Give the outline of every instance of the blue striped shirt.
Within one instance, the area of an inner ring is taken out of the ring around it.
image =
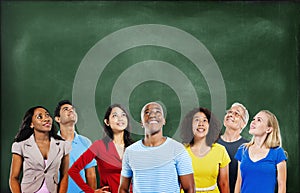
[[[159,192],[159,193],[166,192],[180,192],[179,176],[185,175],[193,173],[192,164],[190,157],[182,144],[170,138],[168,138],[162,145],[154,147],[149,147],[144,145],[141,140],[137,142],[126,148],[123,159],[121,175],[128,178],[132,178],[133,188],[133,193],[143,193],[152,192],[150,193]]]

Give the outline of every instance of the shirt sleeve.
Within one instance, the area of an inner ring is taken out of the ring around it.
[[[287,160],[287,157],[283,149],[284,148],[278,147],[277,150],[277,155],[276,164],[277,164],[285,160]]]
[[[72,143],[68,141],[64,141],[64,150],[65,154],[63,155],[65,155],[69,154],[72,148],[71,144]]]
[[[73,164],[69,170],[68,173],[70,176],[81,189],[86,193],[94,193],[94,190],[87,184],[84,181],[80,175],[80,171],[83,169],[86,164],[90,163],[90,161],[94,159],[96,155],[89,149],[87,149]]]
[[[95,159],[94,159],[84,167],[84,169],[88,169],[96,166],[97,164]],[[89,147],[93,144],[92,143],[87,137],[85,141],[87,142],[85,142],[87,147]]]
[[[17,142],[14,142],[12,145],[12,150],[11,148],[12,153],[19,154],[17,155],[22,155],[22,153],[21,144]]]
[[[226,147],[222,146],[221,151],[222,151],[221,156],[222,154],[222,159],[220,164],[220,168],[226,167],[231,161],[231,160],[228,153],[225,148]]]
[[[187,151],[183,148],[183,149],[182,153],[178,154],[175,159],[176,159],[176,164],[177,172],[179,176],[190,174],[192,174],[193,173],[192,162],[190,157]]]
[[[123,156],[122,166],[121,175],[125,177],[130,178],[133,176],[133,172],[129,164],[129,153],[127,149],[126,149]]]
[[[241,145],[238,149],[236,153],[234,158],[239,161],[243,160],[242,159],[242,155],[245,150],[245,146],[243,145]]]

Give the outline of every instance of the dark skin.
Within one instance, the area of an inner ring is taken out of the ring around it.
[[[163,114],[163,110],[161,106],[157,103],[148,103],[143,109],[141,114],[142,120],[142,125],[145,129],[145,136],[143,140],[143,144],[146,146],[158,146],[164,143],[166,139],[163,135],[162,128],[162,127],[165,123],[165,120]],[[195,191],[194,178],[193,174],[188,174],[186,175],[178,176],[181,187],[185,193],[194,193]],[[119,189],[119,193],[128,193],[130,189],[130,186],[132,178],[129,178],[122,176],[121,177]]]
[[[43,157],[46,159],[48,158],[47,156],[50,149],[50,144],[49,133],[50,129],[51,131],[52,119],[49,114],[44,108],[38,108],[34,110],[34,114],[32,118],[32,122],[30,127],[34,130],[34,137],[37,145]],[[13,154],[12,159],[10,175],[10,179],[9,181],[11,192],[16,193],[21,193],[20,178],[23,162],[24,161],[22,156],[17,154]],[[68,186],[68,176],[67,172],[69,167],[69,154],[62,157],[60,168],[60,176],[61,178],[58,185],[58,193],[66,193]]]

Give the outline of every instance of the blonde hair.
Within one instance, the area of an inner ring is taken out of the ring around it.
[[[264,145],[268,148],[272,148],[281,147],[282,145],[281,135],[280,130],[279,123],[275,115],[269,111],[267,110],[262,110],[259,112],[262,112],[266,114],[268,118],[267,126],[270,127],[274,128],[273,129],[267,136],[265,140]],[[254,138],[253,136],[251,140],[246,146],[247,147],[249,147],[254,144]]]

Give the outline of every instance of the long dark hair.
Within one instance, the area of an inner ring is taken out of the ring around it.
[[[124,107],[122,105],[118,104],[112,104],[114,105],[110,105],[107,109],[105,115],[103,119],[104,122],[105,118],[107,120],[109,120],[109,117],[113,108],[117,107],[123,110],[126,115],[127,121],[128,123],[126,128],[124,131],[123,139],[124,141],[125,148],[132,144],[133,142],[133,141],[130,136],[131,127],[130,120],[128,114],[128,113]],[[113,140],[114,137],[113,132],[111,127],[105,124],[103,124],[105,133],[106,134],[103,138],[103,140],[105,144],[107,149],[108,149],[108,143]]]
[[[50,114],[48,110],[45,107],[41,106],[34,106],[36,107],[31,107],[31,108],[27,110],[24,116],[21,124],[19,128],[19,130],[14,139],[14,142],[19,142],[23,141],[27,139],[34,133],[34,128],[33,130],[30,126],[32,122],[32,118],[34,114],[35,109],[39,108],[43,108],[44,109]],[[57,129],[53,123],[51,129],[49,133],[49,138],[52,137],[59,140],[64,140],[59,136],[57,134]]]
[[[222,126],[219,120],[213,115],[211,111],[206,108],[200,107],[196,108],[195,108],[188,113],[187,114],[182,122],[181,127],[181,132],[182,142],[185,144],[193,145],[194,143],[194,137],[192,129],[192,121],[193,117],[196,113],[201,112],[205,114],[209,122],[209,130],[206,139],[206,144],[211,147],[213,143],[215,143],[217,140],[221,130]]]

